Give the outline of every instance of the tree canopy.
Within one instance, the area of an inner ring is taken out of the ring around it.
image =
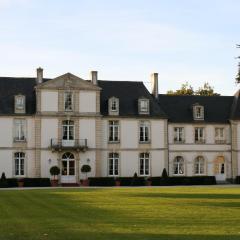
[[[208,83],[207,82],[201,87],[200,87],[195,91],[193,87],[187,82],[183,84],[182,84],[180,89],[178,89],[175,91],[171,90],[167,91],[167,94],[170,95],[191,95],[208,96],[218,96],[221,95],[215,92],[213,87]]]

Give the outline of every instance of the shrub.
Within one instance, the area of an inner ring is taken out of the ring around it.
[[[18,179],[14,178],[8,178],[7,180],[8,186],[9,188],[14,187],[18,187]]]
[[[8,184],[4,171],[1,176],[0,183],[0,188],[7,188],[8,186]]]
[[[60,168],[57,166],[53,166],[50,168],[50,172],[51,176],[54,176],[54,180],[55,180],[55,176],[58,176],[60,173]]]
[[[115,179],[112,177],[93,177],[89,178],[89,186],[115,186]]]
[[[240,184],[240,176],[237,176],[235,180],[236,185],[237,184]]]
[[[24,183],[24,187],[48,187],[52,184],[50,184],[50,179],[48,178],[25,178],[23,179]]]
[[[87,177],[87,172],[88,174],[91,170],[91,167],[88,165],[83,165],[81,168],[81,172],[86,174],[86,179]]]
[[[162,174],[162,178],[168,178],[168,174],[166,168],[164,168]]]

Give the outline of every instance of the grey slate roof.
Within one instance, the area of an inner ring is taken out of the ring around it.
[[[100,87],[102,88],[101,95],[101,102],[100,106],[101,110],[101,114],[108,115],[108,98],[115,97],[119,99],[119,116],[133,116],[135,117],[140,116],[144,116],[138,114],[138,99],[142,97],[149,99],[150,105],[150,116],[153,117],[167,118],[167,116],[158,104],[158,103],[152,96],[148,91],[142,82],[124,81],[107,81],[99,80],[98,82]],[[144,117],[148,117],[146,114]]]
[[[181,96],[171,95],[159,94],[158,102],[162,109],[165,111],[169,118],[169,122],[173,122],[180,123],[180,122],[185,123],[200,122],[198,121],[193,121],[192,105],[198,103],[204,106],[205,118],[203,122],[212,123],[228,123],[231,116],[232,105],[234,98],[233,96]]]

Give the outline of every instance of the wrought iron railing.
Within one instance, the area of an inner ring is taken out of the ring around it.
[[[87,139],[83,139],[67,140],[53,138],[52,140],[51,138],[50,146],[53,151],[56,150],[61,151],[59,150],[69,149],[73,149],[81,151],[86,151],[88,147],[87,143]]]

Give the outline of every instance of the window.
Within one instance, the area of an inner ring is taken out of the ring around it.
[[[25,141],[26,139],[26,120],[24,119],[15,119],[14,122],[14,141]]]
[[[202,127],[196,127],[195,130],[195,142],[198,143],[204,143],[204,128]]]
[[[109,121],[109,142],[118,142],[119,140],[119,121]]]
[[[70,92],[65,92],[64,97],[64,110],[67,111],[73,111],[73,94]]]
[[[111,112],[115,112],[115,113],[119,111],[119,100],[117,98],[113,97],[109,99],[109,112],[111,115]]]
[[[24,174],[24,167],[25,157],[25,153],[21,152],[18,152],[14,154],[15,168],[15,175],[18,176],[23,176]]]
[[[174,130],[174,142],[183,142],[184,140],[184,128],[182,127],[175,127]]]
[[[194,109],[194,119],[197,120],[204,120],[204,107],[199,105],[195,105],[197,106],[194,106],[193,111]]]
[[[149,153],[140,153],[139,157],[140,165],[140,170],[139,172],[141,176],[148,176],[150,174],[150,170]]]
[[[198,175],[204,174],[204,158],[202,156],[198,156],[195,160],[194,168],[194,172],[197,176]]]
[[[140,128],[139,139],[140,143],[146,143],[150,141],[150,123],[146,121],[142,121],[141,123],[140,121]]]
[[[224,132],[224,128],[215,128],[215,139],[216,143],[223,143],[225,139]]]
[[[68,120],[66,120],[62,122],[62,139],[65,140],[74,140],[74,121]]]
[[[15,95],[15,113],[25,113],[25,96],[21,95],[17,95],[16,97]]]
[[[173,167],[173,173],[176,175],[183,175],[184,173],[184,160],[181,156],[177,156],[174,160]]]
[[[119,154],[117,153],[109,153],[109,172],[108,170],[109,176],[118,176],[119,174]]]
[[[139,99],[139,113],[142,114],[149,114],[149,100],[147,99]]]

